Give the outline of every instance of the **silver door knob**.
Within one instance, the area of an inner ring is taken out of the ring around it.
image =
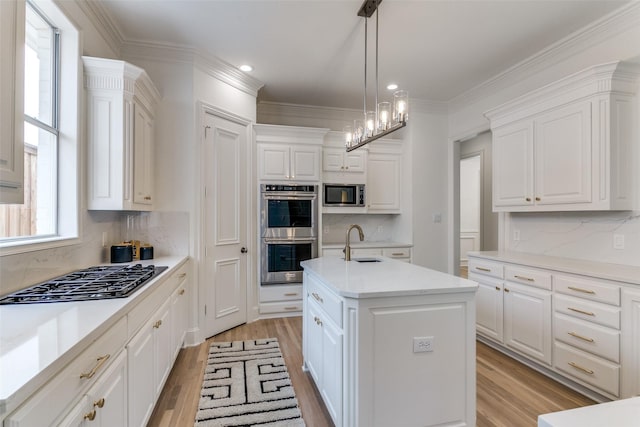
[[[246,253],[249,251],[244,247],[241,248],[241,253]]]

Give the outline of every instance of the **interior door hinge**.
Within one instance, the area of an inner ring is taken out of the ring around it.
[[[207,307],[205,304],[204,309],[204,314],[206,317],[207,313]]]

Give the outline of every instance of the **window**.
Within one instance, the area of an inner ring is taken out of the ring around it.
[[[10,252],[17,252],[42,248],[32,246],[46,241],[59,241],[77,237],[78,223],[78,159],[78,96],[80,83],[78,69],[79,54],[78,34],[67,19],[51,1],[27,0],[25,14],[24,75],[24,203],[20,205],[0,205],[0,248],[23,246],[21,250]]]

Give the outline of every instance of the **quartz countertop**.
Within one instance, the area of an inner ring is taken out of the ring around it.
[[[375,256],[382,262],[356,262],[357,256],[348,262],[336,257],[324,257],[307,260],[301,263],[305,271],[317,276],[337,294],[344,297],[353,298],[367,298],[405,296],[462,292],[476,292],[477,284],[472,281],[412,264],[399,261],[381,256]]]
[[[627,427],[637,427],[640,422],[640,397],[635,397],[562,411],[540,415],[538,418],[538,427],[599,427],[604,426]]]
[[[606,263],[576,259],[508,251],[483,251],[481,252],[469,252],[467,256],[480,258],[495,261],[520,264],[539,268],[589,276],[632,284],[640,285],[640,267],[627,265]]]
[[[168,266],[169,268],[148,282],[126,298],[109,299],[92,301],[5,305],[0,305],[0,421],[5,413],[13,410],[15,404],[42,386],[47,379],[68,364],[85,348],[99,337],[152,291],[155,286],[185,262],[187,257],[161,257],[146,261],[136,261],[129,264]]]

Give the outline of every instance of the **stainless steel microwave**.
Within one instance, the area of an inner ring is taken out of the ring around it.
[[[365,207],[365,184],[323,184],[323,206],[334,207]]]

